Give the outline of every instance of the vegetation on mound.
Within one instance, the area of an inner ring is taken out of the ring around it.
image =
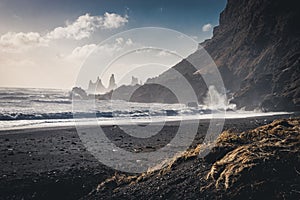
[[[226,132],[221,135],[218,140],[216,150],[218,146],[222,146],[224,151],[228,151],[224,157],[214,163],[207,177],[208,180],[213,180],[215,188],[227,191],[232,196],[247,197],[251,196],[256,197],[281,198],[299,196],[300,190],[300,172],[300,120],[276,120],[272,123],[240,134],[229,134]]]
[[[179,171],[183,170],[190,170],[183,172],[200,179],[206,176],[206,180],[204,184],[200,182],[195,185],[186,185],[189,187],[198,188],[199,194],[209,197],[210,196],[222,199],[227,198],[237,199],[244,198],[261,199],[259,198],[276,199],[297,199],[300,195],[300,119],[294,119],[292,120],[276,120],[270,124],[256,128],[256,129],[239,133],[235,133],[231,131],[224,131],[218,138],[215,146],[212,150],[202,161],[198,162],[200,158],[198,156],[202,145],[200,145],[176,156],[172,159],[165,162],[162,169],[154,171],[153,170],[139,175],[131,175],[117,174],[109,179],[100,184],[95,192],[99,193],[110,191],[111,194],[121,192],[128,192],[133,188],[143,191],[145,186],[163,184],[156,182],[163,177],[169,177],[169,180],[178,176]],[[200,173],[196,172],[200,165],[208,166],[207,170]],[[185,190],[185,188],[180,189]]]

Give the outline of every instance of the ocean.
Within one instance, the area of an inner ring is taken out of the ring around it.
[[[251,111],[235,110],[225,111],[219,108],[215,108],[211,106],[201,105],[197,108],[188,106],[181,104],[138,103],[115,100],[111,101],[105,100],[97,100],[91,101],[94,105],[90,107],[91,100],[77,100],[76,105],[82,105],[74,109],[72,99],[68,90],[48,89],[11,88],[0,88],[0,130],[6,130],[45,127],[70,126],[74,126],[74,113],[84,123],[89,124],[92,118],[96,117],[99,124],[103,125],[122,124],[169,121],[197,119],[209,119],[213,117],[236,118],[242,118],[260,116],[265,116],[287,114],[282,112],[278,113],[265,113],[258,111]]]

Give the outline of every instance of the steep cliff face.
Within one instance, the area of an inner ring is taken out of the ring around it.
[[[220,16],[220,25],[215,28],[212,39],[206,41],[201,44],[211,56],[220,70],[225,86],[230,95],[234,97],[233,103],[236,103],[238,108],[244,107],[248,110],[252,110],[256,108],[261,108],[266,111],[280,111],[278,110],[293,111],[300,110],[300,66],[299,62],[300,50],[300,15],[298,3],[294,0],[229,0],[226,7]],[[179,72],[190,82],[198,95],[199,103],[201,103],[206,94],[207,88],[200,76],[194,73],[195,69],[185,60],[172,67]],[[170,70],[161,75],[157,78],[149,80],[148,83],[165,83],[174,82],[177,77],[172,76]],[[198,55],[192,53],[188,60]]]
[[[294,0],[228,0],[226,7],[220,16],[220,25],[214,28],[212,39],[207,40],[201,44],[209,54],[217,65],[222,77],[229,96],[233,98],[231,102],[236,104],[238,108],[244,108],[248,110],[259,108],[265,111],[300,111],[300,18],[299,5],[298,1]],[[198,71],[188,61],[197,59],[201,60],[198,53],[196,52],[187,58],[178,63],[170,70],[168,70],[159,76],[149,80],[144,84],[160,84],[166,86],[176,86],[180,87],[184,81],[188,81],[193,88],[198,98],[198,102],[202,103],[206,95],[208,88],[204,81],[202,76],[194,72]],[[164,89],[160,88],[151,89],[151,85],[147,85],[148,90],[139,90],[130,101],[148,102],[150,94],[152,102],[161,102],[160,94],[164,94]],[[174,73],[174,69],[179,73]],[[165,94],[164,99],[168,98]]]
[[[212,57],[220,69],[224,80],[225,85],[234,95],[234,101],[239,108],[244,107],[251,109],[261,107],[266,110],[300,110],[300,65],[299,61],[300,51],[300,30],[299,25],[300,21],[299,8],[297,1],[287,0],[289,1],[279,0],[242,0],[236,1],[232,0],[228,0],[227,6],[220,16],[220,25],[214,29],[213,38],[206,41],[202,44]]]

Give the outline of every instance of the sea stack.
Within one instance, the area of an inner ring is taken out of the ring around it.
[[[87,91],[91,92],[94,91],[95,91],[95,85],[92,81],[91,79],[89,82],[89,83]]]
[[[106,92],[106,89],[102,83],[101,79],[98,77],[97,78],[95,91],[98,93],[102,93]]]
[[[88,91],[92,93],[105,93],[106,91],[106,89],[102,83],[101,79],[98,76],[97,79],[95,83],[94,83],[90,80],[89,82]]]
[[[134,86],[138,84],[139,83],[138,78],[137,78],[133,76],[132,75],[131,85]]]
[[[109,81],[108,91],[115,89],[117,86],[115,82],[115,79],[114,74],[112,74]]]

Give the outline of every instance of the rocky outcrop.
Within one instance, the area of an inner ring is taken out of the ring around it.
[[[135,84],[137,85],[123,85],[105,94],[100,95],[96,95],[96,98],[100,100],[106,100],[110,99],[117,100],[121,100],[134,102],[149,103],[157,102],[158,103],[178,103],[178,100],[176,96],[167,88],[161,85],[157,84],[147,84],[141,85]]]
[[[94,94],[103,94],[109,92],[114,89],[118,87],[117,86],[115,82],[115,78],[113,73],[110,78],[108,88],[107,88],[103,85],[102,81],[98,76],[96,81],[94,84],[91,79],[89,82],[89,83],[88,87],[87,92]]]
[[[272,111],[287,110],[291,111],[300,110],[300,62],[300,29],[298,25],[300,22],[300,15],[298,11],[298,3],[294,1],[274,0],[276,1],[263,0],[259,1],[251,0],[242,0],[238,2],[232,0],[228,0],[227,6],[220,16],[220,25],[214,29],[214,37],[210,40],[206,41],[202,44],[212,57],[221,70],[224,69],[232,75],[228,77],[223,76],[226,87],[234,94],[234,102],[240,108],[252,109],[259,107],[267,111]],[[235,80],[232,86],[231,80]]]
[[[131,85],[133,86],[139,84],[138,78],[137,78],[133,76],[132,75]]]
[[[180,91],[181,95],[182,94],[186,92],[186,96],[190,96],[189,94],[191,88],[193,90],[194,90],[200,104],[203,103],[204,97],[206,97],[207,92],[208,88],[203,79],[200,75],[194,73],[198,70],[186,59],[184,59],[173,67],[172,69],[168,70],[157,77],[153,78],[147,80],[146,84],[159,84],[164,86],[168,88],[175,88],[176,91]],[[188,59],[189,60],[193,60],[195,56],[196,55],[190,55]],[[186,84],[187,82],[191,87],[190,89],[188,88],[185,92]],[[156,98],[157,100],[161,97],[157,96]],[[183,103],[187,103],[190,101],[185,101],[187,102],[180,102]],[[154,97],[153,95],[153,99],[155,99]],[[170,95],[170,99],[172,98]]]
[[[214,30],[212,39],[206,41],[201,44],[212,57],[219,69],[229,96],[233,98],[232,103],[236,104],[238,108],[244,108],[249,111],[258,108],[267,111],[300,111],[300,29],[298,24],[300,23],[300,13],[298,10],[298,2],[290,0],[286,1],[282,0],[239,0],[238,2],[233,0],[228,0],[227,6],[221,14],[219,24]],[[197,54],[193,54],[176,65],[173,68],[183,75],[185,79],[189,81],[197,94],[200,103],[202,103],[207,91],[207,87],[199,74],[195,74],[195,70],[187,60],[197,59]],[[180,79],[173,74],[170,69],[158,77],[147,81],[147,83],[163,83],[164,85],[180,83]]]
[[[179,102],[175,94],[167,88],[161,85],[157,84],[144,84],[136,89],[132,94],[130,97],[130,101],[139,102],[150,103],[154,102],[165,103],[177,103]]]
[[[117,86],[115,80],[114,74],[112,74],[109,81],[109,85],[107,89],[109,91],[110,91],[116,88]]]
[[[75,99],[88,99],[88,96],[86,92],[82,88],[78,87],[73,87],[70,93],[70,98]]]
[[[102,83],[101,79],[98,76],[97,79],[95,83],[94,83],[90,80],[87,91],[91,93],[105,93],[106,91],[106,89]]]

